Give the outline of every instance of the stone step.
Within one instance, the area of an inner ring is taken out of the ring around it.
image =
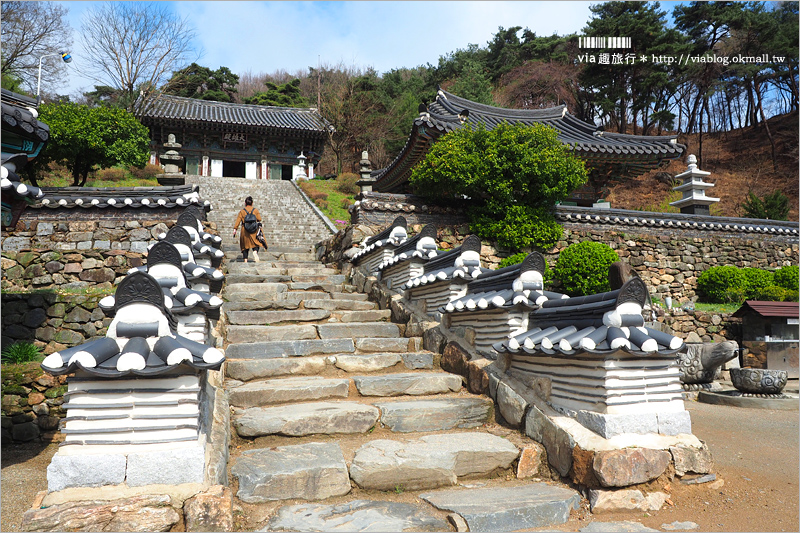
[[[378,309],[372,310],[362,310],[354,311],[348,310],[334,311],[331,315],[338,320],[343,323],[357,323],[390,321],[391,315],[391,310],[389,309],[382,310]]]
[[[282,403],[297,402],[335,398],[346,398],[349,393],[350,380],[346,379],[329,379],[316,376],[309,377],[295,377],[258,381],[252,381],[229,390],[229,402],[232,406],[244,409],[254,407],[259,407]]]
[[[249,283],[247,284],[226,285],[222,292],[222,294],[225,300],[234,302],[255,301],[266,301],[276,299],[279,295],[288,291],[287,284],[281,283]]]
[[[370,405],[354,402],[340,401],[342,402],[315,402],[265,407],[253,407],[245,409],[235,409],[231,419],[237,434],[242,437],[254,437],[270,435],[278,435],[297,437],[317,434],[326,435],[367,433],[377,422],[380,414],[378,409]]]
[[[375,372],[391,368],[398,365],[402,362],[403,366],[408,369],[433,369],[433,354],[430,352],[408,352],[406,353],[384,353],[362,354],[338,354],[330,356],[335,367],[349,373],[360,372]]]
[[[231,468],[231,473],[238,481],[237,497],[247,503],[261,503],[289,499],[301,498],[307,500],[315,500],[347,494],[351,489],[348,471],[341,448],[336,442],[320,443],[309,443],[265,449],[247,450],[237,459]]]
[[[230,343],[234,345],[276,341],[293,341],[312,340],[318,338],[316,326],[308,324],[302,325],[271,326],[249,325],[227,325],[226,330],[225,339]]]
[[[225,351],[226,359],[262,359],[344,353],[389,353],[419,352],[422,345],[422,340],[419,336],[411,338],[341,338],[267,341],[259,342],[230,344]],[[292,327],[309,327],[307,326],[288,326]]]
[[[311,322],[327,319],[331,317],[331,311],[320,309],[299,309],[295,310],[251,310],[233,311],[227,312],[227,319],[229,324],[236,325],[275,325],[288,323]]]
[[[409,353],[344,354],[335,354],[328,356],[287,357],[283,358],[261,359],[230,359],[226,366],[226,372],[229,377],[242,382],[247,381],[293,375],[320,375],[327,370],[337,369],[350,373],[360,373],[381,371],[396,366],[407,370],[428,369],[433,369],[433,354],[429,352]]]
[[[287,283],[291,281],[291,277],[287,275],[277,274],[266,275],[262,274],[250,274],[230,273],[230,272],[226,275],[225,282],[229,287],[237,284],[273,283]]]
[[[352,378],[359,393],[363,396],[401,396],[405,395],[418,396],[456,392],[460,391],[462,384],[462,378],[458,375],[442,372],[437,373],[429,372],[419,372],[415,373],[400,373],[371,376],[356,376]]]
[[[490,398],[483,397],[447,398],[422,399],[387,401],[375,402],[374,406],[380,409],[381,413],[380,421],[383,426],[393,432],[402,433],[440,431],[475,428],[482,426],[493,419],[494,404]]]
[[[458,513],[465,520],[470,531],[514,531],[553,526],[566,523],[569,518],[570,510],[580,508],[580,494],[572,489],[540,483],[531,483],[512,487],[493,487],[448,489],[420,494],[419,497],[440,510]]]
[[[377,305],[373,302],[351,299],[330,299],[330,294],[324,293],[329,299],[307,299],[302,302],[306,309],[314,309],[337,310],[368,311],[377,309]]]
[[[346,525],[347,531],[356,532],[389,531],[399,532],[412,531],[449,531],[450,527],[447,520],[434,515],[426,505],[390,501],[356,500],[335,505],[307,504],[284,506],[270,519],[265,530],[272,531],[295,531],[299,532],[322,531],[336,531]]]
[[[342,292],[336,291],[329,294],[333,299],[340,300],[344,299],[347,300],[368,301],[369,299],[368,295],[366,294],[355,292]]]
[[[320,324],[316,326],[320,339],[349,338],[365,337],[374,338],[386,338],[396,340],[400,335],[399,327],[393,323],[353,322],[348,323],[338,323]]]
[[[337,292],[344,292],[345,285],[341,284],[336,284],[324,282],[294,282],[294,281],[287,284],[288,289],[291,291],[322,291],[330,293]]]
[[[486,477],[498,470],[508,469],[519,454],[517,447],[504,438],[480,432],[464,432],[460,433],[447,433],[425,436],[418,439],[405,441],[382,439],[368,442],[357,449],[350,467],[350,477],[360,488],[388,491],[400,489],[406,490],[422,490],[456,485],[459,477]]]
[[[244,311],[275,310],[292,310],[299,309],[301,300],[297,299],[291,300],[287,298],[283,299],[253,301],[237,302],[223,302],[222,309],[226,314],[231,312]],[[287,295],[290,293],[284,293],[281,295]]]

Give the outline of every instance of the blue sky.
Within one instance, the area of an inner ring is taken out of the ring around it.
[[[565,34],[581,31],[590,17],[589,2],[513,1],[509,2],[457,1],[434,2],[417,1],[298,2],[214,1],[169,2],[170,7],[181,17],[188,17],[198,31],[197,48],[202,53],[197,62],[213,69],[226,65],[235,73],[269,73],[281,69],[291,73],[317,65],[318,57],[324,65],[342,63],[384,72],[395,68],[437,63],[439,57],[471,43],[485,46],[499,27],[521,26],[530,28],[539,35]],[[58,92],[73,95],[91,89],[95,82],[78,76],[74,67],[89,59],[81,54],[81,20],[83,13],[99,2],[68,1],[60,3],[69,9],[69,21],[74,33],[73,66],[69,68],[68,85]],[[664,2],[661,7],[671,12],[673,2]]]

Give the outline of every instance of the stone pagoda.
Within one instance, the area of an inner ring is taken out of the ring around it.
[[[710,215],[709,206],[714,203],[719,202],[719,198],[706,197],[705,190],[715,186],[702,180],[711,174],[709,172],[700,170],[697,166],[697,160],[694,154],[688,156],[688,170],[674,177],[683,180],[682,184],[673,188],[676,191],[680,191],[683,195],[681,199],[669,204],[680,209],[681,213],[687,214]]]

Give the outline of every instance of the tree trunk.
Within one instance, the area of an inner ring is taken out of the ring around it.
[[[762,103],[763,99],[761,95],[758,82],[754,79],[754,83],[757,99],[758,97],[757,104],[761,120],[765,128],[771,147],[771,153],[773,166],[773,170],[777,171],[776,145],[763,109]]]

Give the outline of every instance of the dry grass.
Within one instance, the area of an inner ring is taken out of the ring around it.
[[[719,205],[712,207],[712,214],[737,217],[743,214],[741,205],[746,199],[749,189],[760,197],[779,189],[789,197],[790,207],[789,220],[798,220],[798,116],[797,113],[770,118],[770,127],[776,140],[778,169],[773,170],[769,140],[764,130],[750,128],[721,133],[703,134],[703,161],[700,169],[713,173],[705,180],[716,185],[707,192],[709,196],[720,198]],[[664,204],[671,193],[671,185],[655,178],[661,172],[667,172],[673,176],[685,171],[687,167],[684,159],[670,162],[665,168],[650,172],[628,182],[615,185],[608,197],[613,208],[634,209],[649,209]],[[678,141],[687,146],[686,156],[698,153],[698,134],[680,136]]]

